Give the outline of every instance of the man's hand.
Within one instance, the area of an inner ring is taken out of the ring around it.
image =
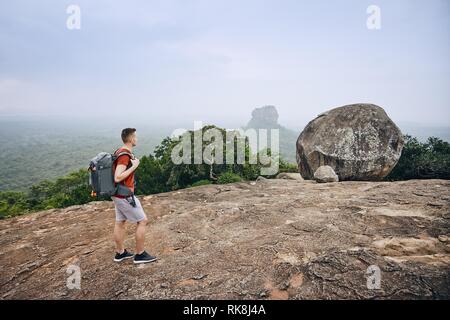
[[[137,158],[133,158],[135,159],[130,159],[131,163],[133,168],[137,168],[139,166],[140,162],[141,161]]]

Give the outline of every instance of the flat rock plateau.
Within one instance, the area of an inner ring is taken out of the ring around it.
[[[223,185],[208,185],[139,198],[149,218],[146,240],[147,251],[160,257],[156,263],[135,266],[130,259],[119,263],[113,262],[114,248],[112,234],[115,214],[112,201],[92,202],[86,205],[42,211],[0,221],[0,299],[450,299],[450,180],[414,180],[398,182],[358,182],[354,181],[320,184],[310,181],[272,179]],[[81,289],[68,289],[67,284],[71,265],[79,266],[81,273]],[[367,271],[371,265],[380,270],[380,289],[369,285],[373,276]],[[128,225],[126,247],[134,250],[134,225]]]

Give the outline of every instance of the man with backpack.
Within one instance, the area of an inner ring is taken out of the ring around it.
[[[114,231],[114,237],[116,248],[116,254],[113,261],[119,262],[134,257],[134,264],[148,263],[157,260],[157,258],[147,253],[144,248],[146,225],[148,220],[139,200],[134,195],[135,179],[134,177],[135,171],[139,165],[139,159],[135,158],[132,152],[137,143],[136,128],[127,128],[122,130],[121,137],[124,145],[113,154],[117,157],[113,165],[114,181],[117,185],[117,192],[111,197],[115,205],[116,219]],[[126,221],[137,224],[136,233],[136,254],[134,255],[124,248],[125,226]]]

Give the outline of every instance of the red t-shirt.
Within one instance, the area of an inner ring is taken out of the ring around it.
[[[115,161],[114,170],[114,174],[118,165],[124,165],[127,169],[130,164],[130,157],[127,155],[122,155]],[[134,184],[135,180],[134,178],[135,172],[133,171],[129,176],[120,182],[122,184],[126,186],[133,192],[134,192]],[[125,148],[121,148],[117,150],[115,154],[119,154],[121,152],[125,151],[129,152],[129,150]],[[124,196],[118,195],[113,195],[116,197],[121,198],[125,198]]]

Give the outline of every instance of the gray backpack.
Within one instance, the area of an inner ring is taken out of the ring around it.
[[[94,197],[119,195],[124,196],[130,196],[134,193],[122,183],[115,183],[114,178],[115,161],[122,155],[127,155],[131,158],[133,158],[132,154],[126,151],[116,154],[116,151],[112,154],[104,152],[100,153],[91,160],[88,169],[89,173],[89,184],[92,188],[92,193],[90,194]]]

